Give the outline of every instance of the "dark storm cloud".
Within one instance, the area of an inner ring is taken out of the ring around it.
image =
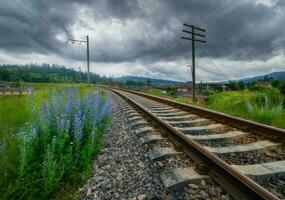
[[[65,0],[58,1],[54,0],[47,1],[41,0],[15,0],[7,1],[1,0],[0,13],[0,48],[8,51],[19,52],[26,52],[57,53],[63,56],[77,58],[65,49],[55,36],[59,34],[65,38],[72,36],[71,26],[82,19],[78,19],[77,10],[81,8],[88,8],[92,13],[89,20],[111,25],[106,29],[96,31],[107,32],[96,43],[91,40],[91,46],[94,53],[91,54],[92,60],[99,62],[126,62],[137,61],[145,63],[152,63],[164,60],[172,60],[184,57],[189,57],[189,46],[187,42],[180,39],[184,22],[195,24],[207,29],[207,44],[201,44],[198,48],[198,56],[205,57],[223,58],[248,60],[259,59],[265,60],[271,57],[274,50],[284,50],[285,42],[285,31],[284,27],[285,21],[285,7],[284,0],[279,0],[271,7],[261,4],[256,4],[254,0],[219,0],[160,0],[156,1],[146,0]],[[112,27],[111,20],[119,20],[128,31],[109,37],[108,32]],[[81,22],[82,26],[88,27],[88,22]],[[122,40],[116,40],[118,36]]]
[[[71,13],[74,13],[74,7],[70,4],[62,3],[54,1],[50,1],[38,0],[23,1],[15,0],[8,1],[0,0],[0,41],[0,48],[13,52],[23,53],[40,52],[40,53],[57,52],[62,45],[57,41],[56,36],[60,35],[64,37],[65,36],[70,35],[69,30],[69,26],[74,22],[74,18]],[[69,10],[69,12],[64,12],[65,10]]]

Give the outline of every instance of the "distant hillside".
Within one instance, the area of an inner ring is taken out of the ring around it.
[[[155,85],[165,85],[163,84],[176,85],[181,83],[183,82],[169,80],[157,79],[153,79],[144,77],[128,76],[122,76],[124,77],[115,78],[115,80],[120,81],[126,83],[127,81],[138,82],[147,83],[148,80],[150,80],[150,84]]]
[[[24,82],[48,83],[49,82],[61,83],[68,82],[87,82],[87,72],[81,72],[59,65],[40,64],[18,65],[12,65],[6,64],[8,65],[2,64],[4,65],[0,65],[0,81]],[[90,77],[91,83],[108,83],[108,77],[102,77],[99,75],[94,73],[90,73]]]
[[[285,80],[285,71],[280,71],[282,72],[274,72],[269,74],[257,76],[255,77],[245,78],[237,80],[235,80],[236,82],[241,81],[245,82],[246,83],[250,83],[256,81],[260,81],[272,79],[277,80]]]

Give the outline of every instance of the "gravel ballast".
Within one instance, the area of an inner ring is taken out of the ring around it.
[[[219,186],[212,181],[201,181],[200,183],[188,185],[183,191],[177,192],[165,188],[160,179],[160,174],[165,170],[175,167],[192,165],[190,160],[184,156],[175,158],[170,158],[159,162],[151,161],[148,155],[148,151],[152,148],[156,148],[160,144],[153,144],[145,145],[140,142],[141,135],[136,134],[135,129],[128,124],[130,124],[122,108],[126,103],[116,94],[108,92],[111,102],[111,107],[112,123],[106,132],[104,146],[94,161],[93,174],[87,183],[80,189],[81,193],[80,199],[131,199],[135,200],[150,199],[231,199],[231,197]],[[168,144],[161,144],[163,146]]]

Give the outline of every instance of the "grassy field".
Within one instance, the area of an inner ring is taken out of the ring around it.
[[[277,90],[273,89],[268,89],[265,91],[244,91],[224,92],[220,93],[210,96],[208,101],[205,106],[208,108],[243,118],[270,125],[281,128],[285,128],[285,111],[282,104],[283,98]]]
[[[53,193],[59,194],[58,189],[62,192],[66,191],[70,193],[69,189],[73,187],[82,181],[86,180],[92,167],[91,161],[94,156],[100,149],[105,128],[108,124],[107,113],[109,109],[109,101],[102,92],[96,93],[96,89],[87,85],[77,83],[76,88],[70,84],[33,84],[28,86],[33,88],[30,95],[16,96],[0,96],[0,199],[39,199],[62,198]]]
[[[285,110],[283,106],[284,96],[281,95],[279,89],[269,88],[262,88],[258,90],[233,91],[217,93],[213,95],[209,96],[208,101],[203,105],[199,104],[199,106],[205,107],[214,110],[226,113],[235,116],[251,120],[273,126],[280,128],[285,128]],[[183,98],[171,96],[156,89],[149,90],[147,93],[152,95],[171,99],[181,103],[186,103],[193,104],[192,100],[188,98]]]
[[[27,122],[31,120],[30,112],[29,107],[29,95],[24,95],[22,96],[0,96],[0,138],[8,137],[16,133],[19,129],[21,127]],[[72,84],[30,84],[26,86],[33,88],[35,92],[35,105],[37,110],[43,102],[47,100],[49,96],[51,91],[61,91],[65,88],[69,88],[72,87]],[[79,90],[80,96],[84,96],[91,91],[95,92],[95,87],[90,88],[85,84],[76,84]]]

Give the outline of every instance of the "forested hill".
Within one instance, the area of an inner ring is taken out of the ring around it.
[[[65,82],[87,82],[87,73],[78,71],[64,67],[64,66],[53,64],[54,65],[44,64],[30,64],[28,65],[0,65],[0,81],[26,82],[32,82],[43,83],[52,82],[56,83]],[[109,80],[107,77],[103,77],[95,73],[91,73],[90,77],[91,83],[105,83]]]

